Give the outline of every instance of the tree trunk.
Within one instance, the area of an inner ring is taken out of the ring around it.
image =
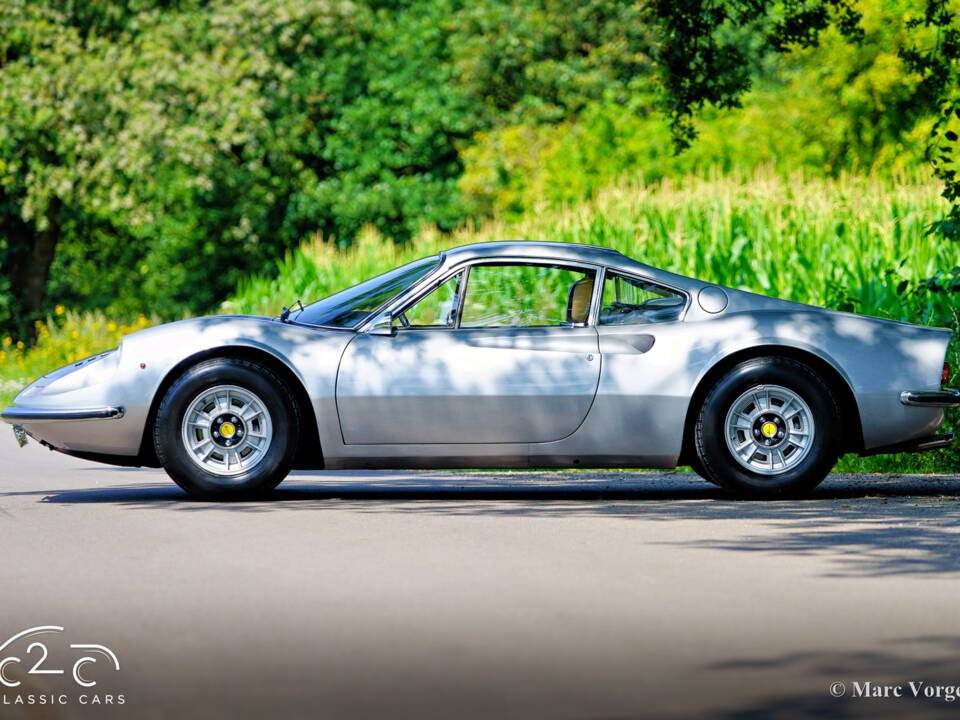
[[[55,199],[47,210],[48,226],[44,231],[31,231],[30,226],[23,225],[11,234],[13,257],[10,267],[10,274],[13,295],[18,301],[20,316],[20,331],[32,334],[32,321],[38,317],[43,309],[50,272],[60,234],[58,218],[60,202]]]

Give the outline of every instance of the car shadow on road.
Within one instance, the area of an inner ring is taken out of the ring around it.
[[[207,513],[265,513],[293,510],[416,514],[428,517],[490,517],[540,519],[606,518],[611,520],[661,522],[695,520],[703,524],[701,537],[685,542],[661,541],[700,550],[797,556],[829,555],[828,576],[878,576],[908,574],[936,574],[960,572],[960,476],[916,476],[832,475],[808,499],[757,502],[733,500],[692,473],[590,472],[436,472],[303,472],[294,474],[282,485],[263,499],[226,502],[194,501],[173,484],[127,484],[96,488],[7,494],[36,495],[41,502],[78,505],[107,504],[139,509]]]

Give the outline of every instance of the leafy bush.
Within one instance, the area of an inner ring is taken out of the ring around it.
[[[462,150],[465,170],[459,184],[474,214],[490,211],[515,217],[539,203],[557,204],[575,202],[621,178],[641,175],[647,183],[704,169],[748,171],[760,166],[773,166],[784,172],[801,169],[808,174],[831,176],[846,170],[886,173],[908,170],[924,163],[925,143],[932,121],[913,93],[919,81],[895,52],[905,42],[903,17],[906,9],[898,3],[876,3],[863,6],[865,38],[854,47],[834,29],[823,33],[820,47],[758,60],[754,89],[744,98],[744,107],[731,110],[704,109],[697,123],[698,139],[680,155],[675,154],[669,120],[657,112],[657,95],[641,86],[624,101],[616,94],[584,104],[581,111],[558,122],[545,123],[534,117],[481,132],[476,143]],[[755,33],[741,29],[743,45],[749,46]]]
[[[648,64],[642,61],[645,42],[634,4],[625,0],[551,0],[534,6],[494,0],[466,4],[453,0],[305,3],[300,0],[133,0],[123,3],[13,0],[0,5],[0,303],[0,331],[28,335],[54,301],[76,308],[104,307],[124,315],[146,306],[163,316],[210,309],[251,270],[258,270],[316,230],[347,245],[365,223],[402,242],[426,222],[446,230],[462,223],[466,213],[455,182],[462,170],[459,148],[502,117],[563,117],[615,88],[624,93]]]

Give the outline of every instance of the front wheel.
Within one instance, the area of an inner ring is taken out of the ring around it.
[[[839,457],[841,430],[840,408],[828,384],[811,368],[790,358],[768,357],[748,360],[734,367],[716,383],[706,396],[695,427],[696,453],[708,478],[728,491],[741,496],[762,497],[792,496],[807,493],[822,481]]]
[[[218,358],[199,363],[176,380],[167,392],[159,407],[154,428],[155,447],[161,464],[176,483],[193,495],[206,497],[252,495],[270,490],[282,481],[290,469],[299,439],[299,420],[296,403],[283,381],[267,368],[257,363],[233,358]]]

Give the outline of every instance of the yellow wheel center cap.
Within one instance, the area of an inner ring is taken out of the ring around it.
[[[236,432],[236,428],[231,422],[226,422],[221,425],[220,432],[222,437],[227,438],[232,438]]]
[[[774,423],[769,421],[764,423],[761,427],[761,432],[765,437],[770,438],[774,436],[777,432],[777,428]]]

